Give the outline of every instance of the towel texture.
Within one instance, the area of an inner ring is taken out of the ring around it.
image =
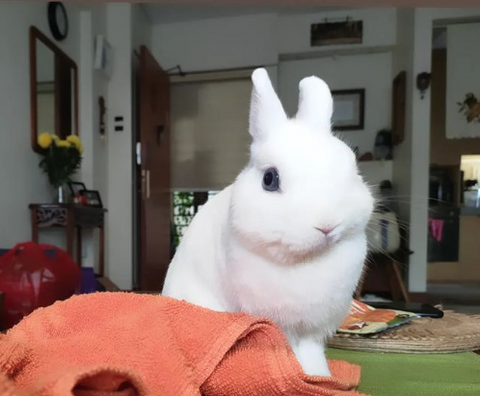
[[[128,293],[97,293],[73,297],[46,308],[38,309],[0,338],[0,396],[134,396],[138,395],[155,396],[208,395],[212,396],[291,395],[301,396],[360,395],[353,390],[359,383],[360,367],[340,361],[329,361],[333,378],[307,376],[302,371],[281,331],[269,321],[244,314],[218,313],[165,297]]]

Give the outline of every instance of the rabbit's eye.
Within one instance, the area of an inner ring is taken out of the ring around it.
[[[277,191],[279,188],[280,184],[280,180],[279,175],[276,169],[274,168],[270,168],[265,171],[263,178],[263,186],[264,190],[269,191]]]

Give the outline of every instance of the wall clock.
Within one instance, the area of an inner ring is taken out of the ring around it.
[[[48,7],[48,18],[49,26],[53,36],[56,40],[61,41],[67,37],[69,28],[68,22],[68,18],[66,10],[64,6],[61,2],[49,2]]]

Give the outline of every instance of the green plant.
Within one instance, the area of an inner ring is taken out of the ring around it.
[[[173,235],[174,245],[178,246],[183,235],[184,231],[188,226],[193,218],[194,214],[194,192],[175,192],[173,195],[173,210],[174,214],[173,223]]]
[[[79,138],[74,135],[69,136],[66,140],[60,140],[56,136],[46,133],[42,133],[38,139],[38,143],[41,149],[40,153],[43,157],[39,164],[39,166],[47,175],[50,184],[55,188],[60,187],[70,181],[72,176],[81,166],[83,147]]]

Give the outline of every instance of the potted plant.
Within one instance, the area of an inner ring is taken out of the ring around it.
[[[72,181],[72,177],[80,167],[82,159],[83,147],[82,143],[79,137],[75,135],[68,136],[65,140],[61,140],[58,136],[48,133],[43,133],[38,136],[38,143],[41,149],[40,153],[43,157],[38,166],[47,174],[49,182],[56,191],[57,203],[65,203],[66,199],[64,191],[67,183]]]

